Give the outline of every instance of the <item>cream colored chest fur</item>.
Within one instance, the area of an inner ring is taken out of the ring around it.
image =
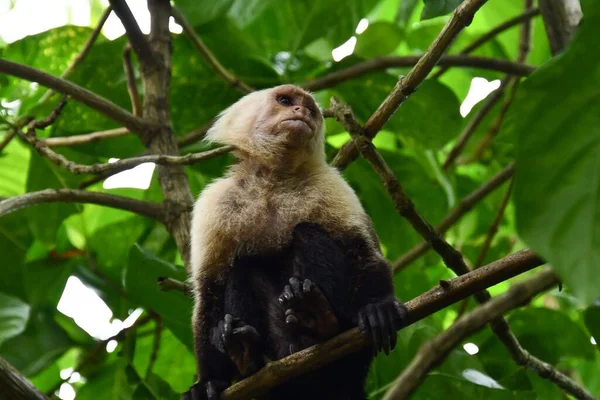
[[[301,222],[314,222],[321,225],[332,234],[360,230],[366,232],[364,211],[354,193],[337,171],[327,168],[321,173],[294,184],[276,185],[257,179],[248,179],[241,182],[232,177],[218,180],[205,189],[195,206],[192,227],[192,269],[195,273],[202,271],[206,273],[230,264],[236,255],[259,254],[266,251],[281,248],[290,241],[294,227]]]

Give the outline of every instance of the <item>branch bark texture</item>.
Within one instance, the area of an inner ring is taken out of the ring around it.
[[[0,358],[0,399],[21,400],[47,400],[47,397],[42,394],[23,376],[4,360]]]

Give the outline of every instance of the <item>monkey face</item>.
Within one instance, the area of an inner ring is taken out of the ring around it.
[[[295,158],[298,162],[307,157],[324,159],[323,117],[312,96],[303,90],[292,85],[284,85],[273,88],[254,92],[245,96],[222,113],[216,122],[207,133],[207,140],[235,146],[239,151],[237,155],[241,157],[247,156],[268,161],[283,160],[290,161]]]

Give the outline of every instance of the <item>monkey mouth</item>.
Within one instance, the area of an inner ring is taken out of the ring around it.
[[[296,118],[290,118],[280,121],[283,123],[285,123],[285,125],[292,126],[297,129],[300,130],[305,130],[307,127],[312,133],[315,129],[314,123],[307,118],[299,117]]]

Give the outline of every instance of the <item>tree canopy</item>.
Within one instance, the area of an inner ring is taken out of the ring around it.
[[[89,28],[68,24],[0,46],[0,362],[0,399],[7,373],[26,378],[35,386],[24,392],[52,397],[68,384],[80,399],[176,399],[194,383],[196,370],[190,324],[192,300],[185,292],[189,216],[194,197],[233,162],[229,147],[212,147],[201,140],[215,116],[246,93],[289,82],[311,90],[326,114],[326,152],[331,163],[341,169],[373,221],[384,252],[393,267],[396,296],[408,303],[412,324],[399,332],[397,349],[374,360],[366,386],[370,398],[460,399],[551,399],[600,397],[600,227],[600,53],[598,49],[600,3],[582,0],[583,22],[562,20],[545,0],[397,0],[174,0],[149,0],[151,34],[142,34],[125,1],[89,0],[92,24]],[[366,343],[351,330],[319,348],[298,353],[229,389],[224,398],[244,398],[318,362],[327,362],[335,352],[352,351]],[[134,321],[108,337],[96,338],[57,308],[68,280],[74,276],[106,302],[114,320]],[[147,189],[111,188],[106,180],[148,161],[157,164]],[[463,117],[460,106],[480,78],[497,85]],[[128,33],[111,41],[100,31],[111,13],[122,21]]]

